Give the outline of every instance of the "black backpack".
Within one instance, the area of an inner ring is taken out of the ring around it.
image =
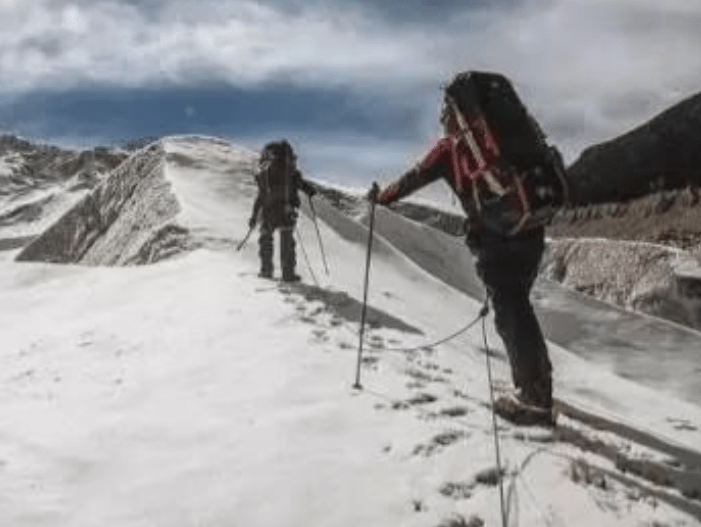
[[[265,146],[261,154],[259,162],[259,170],[256,177],[264,206],[274,204],[282,206],[286,205],[299,206],[294,203],[297,194],[294,186],[295,158],[293,151],[289,143],[284,141],[270,143]]]
[[[459,193],[467,183],[472,185],[472,214],[488,230],[506,237],[548,223],[557,209],[567,198],[567,187],[562,157],[556,148],[547,144],[545,135],[535,120],[530,116],[508,79],[501,74],[471,71],[458,74],[445,90],[446,105],[455,113],[459,132],[453,137],[473,168],[477,169],[478,175],[467,182],[461,180],[461,174],[456,174],[455,188]]]

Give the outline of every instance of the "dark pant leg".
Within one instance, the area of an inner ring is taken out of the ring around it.
[[[538,268],[544,247],[544,234],[541,228],[533,232],[506,239],[489,235],[472,236],[469,240],[469,245],[476,258],[476,270],[486,287],[494,308],[496,329],[504,343],[510,363],[514,385],[522,390],[525,397],[539,404],[550,405],[552,397],[552,369],[546,344],[529,298],[530,292],[538,272]]]
[[[296,225],[296,215],[294,211],[287,214],[280,228],[280,258],[283,280],[288,279],[292,279],[296,274],[296,245],[294,237],[294,232]]]
[[[294,276],[296,268],[296,245],[294,237],[294,227],[290,226],[285,226],[280,228],[280,258],[283,280]]]
[[[274,225],[269,216],[263,214],[259,234],[259,245],[260,271],[261,275],[268,276],[272,276],[273,270],[274,238],[273,240],[274,229]]]

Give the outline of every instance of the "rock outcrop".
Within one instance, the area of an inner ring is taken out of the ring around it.
[[[127,157],[126,153],[103,148],[81,151],[74,151],[51,146],[39,145],[11,136],[1,136],[0,141],[0,251],[20,249],[43,231],[94,187]]]
[[[570,288],[598,299],[626,308],[670,320],[694,328],[701,329],[701,266],[685,251],[661,245],[586,238],[562,238],[550,240],[541,271],[542,276],[559,282]]]
[[[701,94],[697,94],[673,106],[641,126],[615,139],[587,148],[568,169],[572,200],[577,204],[612,202],[622,202],[660,190],[680,189],[689,186],[701,186],[701,150],[699,146],[701,139]]]

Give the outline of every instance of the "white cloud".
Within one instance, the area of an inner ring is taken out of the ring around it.
[[[317,84],[379,81],[382,76],[392,75],[399,81],[411,79],[416,73],[406,68],[406,59],[412,49],[420,57],[423,37],[419,31],[388,32],[356,17],[351,10],[346,16],[331,15],[326,12],[305,12],[295,15],[284,14],[253,2],[228,2],[229,9],[218,6],[219,17],[198,19],[200,11],[208,12],[209,2],[203,7],[187,2],[180,2],[151,18],[131,5],[103,2],[96,2],[84,5],[44,2],[43,9],[16,4],[0,22],[3,44],[0,50],[0,72],[4,81],[2,89],[8,91],[75,83],[87,80],[128,86],[167,81],[191,82],[213,77],[240,85],[251,85],[283,76],[295,82]],[[417,68],[425,69],[425,62],[417,60]]]
[[[26,2],[0,0],[0,88],[6,95],[39,88],[62,89],[86,82],[132,87],[165,83],[200,83],[215,80],[249,88],[272,80],[317,87],[340,85],[397,96],[414,91],[426,99],[427,115],[437,113],[438,85],[457,70],[482,68],[503,71],[513,78],[529,106],[570,158],[584,145],[617,135],[698,89],[701,79],[701,32],[701,4],[694,0],[669,0],[662,6],[637,0],[560,0],[521,9],[465,14],[471,24],[389,25],[388,19],[371,18],[350,1],[331,6],[282,11],[251,0],[150,2],[148,8],[136,2],[42,0]],[[641,105],[624,104],[628,94]]]

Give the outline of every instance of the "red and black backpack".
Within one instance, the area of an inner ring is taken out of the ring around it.
[[[567,185],[562,157],[556,148],[547,144],[545,136],[538,124],[529,114],[507,78],[500,74],[470,71],[458,74],[445,89],[446,104],[456,118],[458,131],[453,137],[456,147],[461,153],[462,161],[470,166],[463,170],[454,170],[454,183],[457,193],[471,187],[475,218],[488,230],[504,236],[510,236],[547,223],[556,211],[567,199]]]

